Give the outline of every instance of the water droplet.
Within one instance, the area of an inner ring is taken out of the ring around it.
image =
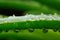
[[[60,28],[58,31],[60,32]]]
[[[17,29],[13,31],[16,32],[16,33],[20,31]]]
[[[57,29],[53,29],[54,32],[57,32]]]
[[[47,33],[48,31],[49,30],[44,28],[43,31],[43,33]]]
[[[13,17],[15,17],[15,14],[13,14]]]
[[[30,31],[28,32],[33,32],[35,30],[32,28],[27,29]]]
[[[6,32],[8,32],[8,30],[3,30]]]

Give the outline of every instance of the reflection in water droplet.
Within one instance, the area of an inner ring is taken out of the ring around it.
[[[16,33],[20,31],[17,29],[13,31],[16,32]]]
[[[30,31],[28,32],[33,32],[35,30],[31,28],[27,29]]]
[[[54,32],[57,32],[57,29],[53,29]]]
[[[43,33],[47,33],[48,31],[49,30],[44,28],[43,31]]]

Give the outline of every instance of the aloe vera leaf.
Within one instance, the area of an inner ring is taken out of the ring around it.
[[[60,29],[59,27],[60,25],[60,21],[56,21],[52,20],[51,21],[43,20],[45,21],[41,20],[39,21],[29,21],[23,22],[19,22],[7,23],[0,24],[0,30],[4,30],[5,29],[9,30],[13,30],[17,28],[20,29],[29,29],[27,28],[39,29],[45,28],[50,29],[55,29],[53,28],[58,29]]]
[[[42,32],[42,29],[37,29],[32,33],[31,33],[26,30],[22,32],[17,33],[13,32],[10,31],[6,33],[7,32],[4,32],[0,33],[0,39],[2,40],[3,38],[7,40],[36,40],[34,39],[39,40],[60,40],[59,36],[60,38],[60,33],[58,32],[53,32],[53,31],[49,29],[49,32],[45,34],[45,33]]]

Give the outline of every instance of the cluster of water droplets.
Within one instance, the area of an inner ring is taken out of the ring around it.
[[[0,23],[11,22],[16,22],[29,21],[33,21],[46,20],[55,20],[60,21],[60,16],[58,15],[56,14],[58,13],[54,13],[54,15],[48,14],[50,15],[44,15],[46,14],[42,13],[39,15],[35,15],[29,14],[28,16],[28,14],[24,16],[18,16],[12,15],[14,16],[10,16],[7,18],[0,18]]]

